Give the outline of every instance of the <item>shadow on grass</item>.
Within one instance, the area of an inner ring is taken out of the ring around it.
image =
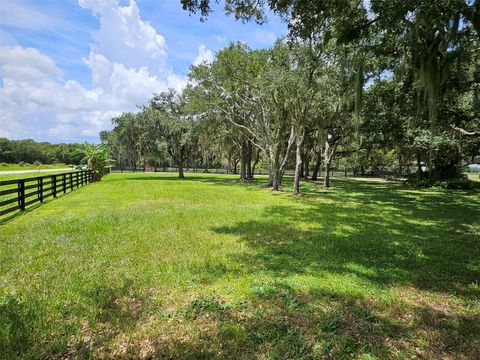
[[[197,183],[226,186],[242,186],[248,189],[250,189],[267,186],[267,177],[262,175],[257,177],[256,178],[245,182],[241,182],[238,174],[211,174],[207,173],[203,175],[186,174],[184,179],[180,179],[176,176],[172,175],[166,175],[161,173],[139,174],[132,173],[125,177],[109,177],[108,182],[127,181],[153,181],[157,182],[168,181],[174,181],[185,184]]]
[[[217,297],[193,298],[187,304],[173,312],[162,312],[157,324],[161,331],[161,335],[154,335],[142,340],[152,345],[147,349],[140,349],[134,335],[129,344],[124,344],[126,358],[137,358],[146,350],[147,357],[167,359],[176,358],[191,359],[218,358],[252,359],[259,358],[284,359],[343,359],[360,358],[367,359],[390,358],[440,358],[449,357],[461,359],[477,358],[480,353],[477,347],[480,327],[474,316],[447,314],[425,305],[407,309],[400,304],[385,304],[366,299],[345,299],[332,292],[312,293],[301,293],[282,283],[273,283],[255,294],[250,300],[238,303],[229,303]]]
[[[352,188],[352,184],[338,183],[336,192],[322,194],[323,201],[315,201],[319,193],[312,192],[296,201],[303,206],[276,206],[268,207],[261,219],[238,223],[233,225],[214,229],[218,233],[238,236],[254,250],[254,254],[240,260],[253,272],[262,269],[281,277],[297,274],[319,275],[326,271],[343,274],[352,273],[369,281],[382,285],[401,283],[445,293],[458,293],[464,285],[480,281],[480,270],[477,263],[480,258],[480,244],[478,230],[469,230],[471,226],[479,226],[480,204],[466,197],[468,193],[449,192],[441,193],[436,192],[423,194],[412,193],[400,186],[357,184],[346,193],[342,193],[347,185]],[[365,272],[352,269],[352,265],[359,265]]]
[[[194,359],[210,358],[339,359],[362,358],[442,358],[471,359],[480,358],[480,324],[476,308],[480,294],[480,245],[478,233],[480,204],[467,192],[409,190],[397,184],[372,184],[336,180],[334,191],[322,189],[312,184],[305,185],[305,194],[282,206],[268,206],[261,218],[212,229],[218,233],[237,237],[249,248],[248,255],[234,255],[235,268],[214,263],[197,271],[198,284],[214,283],[216,278],[252,275],[251,295],[234,303],[214,296],[190,298],[172,310],[162,308],[139,293],[137,285],[126,280],[117,285],[93,285],[80,295],[88,298],[92,314],[88,326],[78,325],[86,310],[67,305],[61,318],[81,328],[73,344],[67,345],[74,330],[60,327],[57,333],[60,344],[54,346],[39,335],[44,335],[33,304],[12,296],[0,304],[0,324],[13,338],[9,339],[10,354],[66,358],[171,358]],[[341,278],[330,287],[306,285],[303,291],[288,285],[287,280],[297,275],[319,279],[329,276]],[[412,300],[405,294],[400,298],[376,299],[377,289],[387,290],[397,288],[413,288]],[[423,292],[459,299],[460,310],[451,308],[440,300],[421,299]],[[200,176],[185,180],[241,186],[235,179]],[[334,288],[349,278],[357,293]],[[135,176],[131,180],[172,180],[176,177]],[[36,334],[30,331],[34,323]],[[474,305],[467,311],[469,302]]]

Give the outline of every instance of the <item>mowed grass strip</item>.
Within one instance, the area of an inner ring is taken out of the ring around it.
[[[62,164],[64,163],[54,164],[41,164],[37,165],[33,164],[18,164],[0,163],[0,171],[24,170],[29,170],[50,169],[62,169],[67,168],[72,166],[73,165]]]
[[[305,193],[298,198],[287,192],[273,193],[264,187],[265,178],[244,185],[231,176],[189,174],[187,180],[179,181],[171,174],[110,174],[103,179],[16,217],[0,227],[0,357],[9,358],[343,358],[371,359],[438,358],[467,359],[480,358],[480,194],[476,191],[412,190],[393,183],[336,181],[332,190],[326,190],[312,183],[303,186]]]

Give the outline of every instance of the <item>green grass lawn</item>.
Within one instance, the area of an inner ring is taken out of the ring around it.
[[[467,173],[468,178],[473,181],[480,181],[480,173]]]
[[[286,191],[276,194],[264,187],[265,180],[243,184],[226,175],[188,175],[188,180],[178,181],[172,174],[110,174],[103,179],[20,215],[0,226],[0,358],[170,358],[351,359],[417,358],[440,359],[480,359],[480,194],[476,191],[412,190],[395,183],[375,183],[343,180],[333,181],[334,189],[325,190],[315,184],[301,185],[306,193],[298,198]]]
[[[18,174],[0,174],[0,181],[7,180],[22,179],[31,178],[35,178],[41,176],[46,176],[56,174],[60,174],[65,172],[69,172],[69,170],[65,171],[55,170],[52,169],[52,171],[47,171],[30,173]]]
[[[43,164],[39,165],[29,164],[15,164],[1,163],[0,166],[0,171],[26,170],[52,169],[62,169],[66,168],[71,167],[71,165],[61,164]]]

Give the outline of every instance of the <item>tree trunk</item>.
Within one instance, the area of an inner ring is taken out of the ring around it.
[[[239,161],[235,159],[234,161],[233,159],[233,166],[234,164],[233,169],[233,174],[238,174],[237,168],[238,162]]]
[[[300,192],[300,186],[299,188],[301,174],[302,170],[303,159],[302,159],[304,155],[303,148],[304,137],[303,132],[298,139],[297,137],[296,146],[296,162],[294,180],[293,193],[295,194],[299,194]]]
[[[304,179],[307,180],[308,180],[309,174],[310,176],[309,169],[309,157],[308,152],[304,152]]]
[[[318,177],[322,161],[322,153],[320,152],[319,151],[318,155],[313,171],[312,176],[312,180],[316,181],[317,179],[318,181]]]
[[[294,180],[293,193],[295,194],[299,194],[300,192],[299,184],[300,182],[302,164],[301,145],[301,144],[297,142],[296,149],[296,162]]]
[[[293,126],[292,126],[287,144],[282,162],[281,162],[280,166],[278,166],[278,178],[279,186],[281,186],[282,182],[289,156],[292,144],[294,143],[294,131]],[[281,148],[277,148],[277,156],[278,160],[277,164],[279,164],[280,162],[280,153],[282,148],[280,147]]]
[[[325,170],[324,183],[324,187],[326,188],[330,187],[330,161],[328,158],[325,163]]]
[[[180,179],[184,179],[184,166],[183,161],[179,161],[178,166],[178,178]]]
[[[417,152],[416,160],[417,164],[417,176],[420,181],[423,177],[423,173],[421,163],[421,159],[420,152]]]
[[[252,179],[252,146],[251,142],[248,141],[247,144],[247,174],[246,179],[248,180]]]
[[[255,169],[258,163],[260,158],[260,154],[261,150],[259,149],[258,149],[256,157],[252,167],[251,178],[253,180],[255,172]]]
[[[303,151],[301,151],[300,156],[300,166],[299,177],[303,178],[304,176],[304,169],[305,163],[304,159],[305,155]],[[297,149],[298,151],[298,148]]]
[[[206,173],[210,172],[208,170],[208,154],[204,154],[204,172]]]
[[[326,188],[330,187],[330,167],[337,145],[336,143],[330,144],[328,140],[328,139],[325,141],[324,156],[325,173],[324,178],[324,187]]]
[[[279,190],[280,184],[280,175],[279,162],[277,157],[276,154],[272,154],[270,158],[270,174],[271,184],[272,190],[277,191]]]
[[[280,186],[279,171],[278,169],[274,169],[272,175],[272,190],[278,191]]]
[[[246,170],[247,164],[246,166],[247,158],[247,152],[246,145],[245,141],[243,142],[242,142],[240,150],[240,157],[241,155],[240,162],[240,181],[246,181]]]

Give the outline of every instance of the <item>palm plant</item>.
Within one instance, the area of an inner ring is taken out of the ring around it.
[[[111,165],[115,161],[109,157],[109,151],[108,147],[104,144],[90,144],[86,142],[84,148],[85,149],[79,149],[79,152],[83,154],[84,156],[81,161],[82,163],[86,163],[88,169],[93,171],[93,177],[92,181],[99,181],[106,174],[107,170]]]

